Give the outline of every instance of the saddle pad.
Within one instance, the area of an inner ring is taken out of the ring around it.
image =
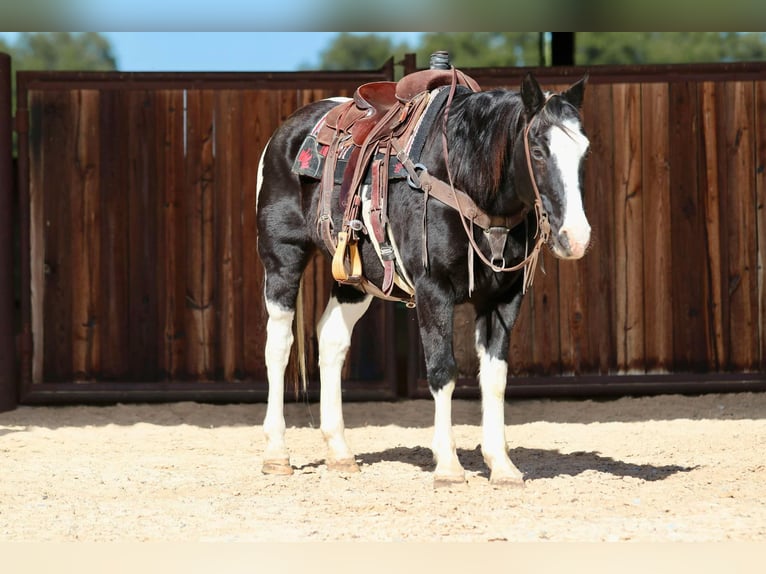
[[[322,174],[323,167],[329,147],[318,142],[313,130],[304,140],[293,164],[292,171],[297,175],[319,180]],[[353,146],[348,146],[339,152],[335,169],[334,180],[336,184],[342,183],[344,174]],[[388,179],[401,179],[407,176],[406,170],[401,162],[392,157],[389,163]],[[368,167],[363,183],[371,183],[371,171]],[[378,153],[374,158],[382,158],[384,154]]]

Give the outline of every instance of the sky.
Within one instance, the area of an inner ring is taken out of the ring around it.
[[[101,32],[110,42],[120,71],[294,71],[305,65],[310,66],[318,62],[320,52],[328,46],[339,32]],[[413,32],[392,32],[395,41],[407,39],[414,43],[419,33]],[[1,32],[5,38],[14,41],[16,33]],[[144,0],[137,0],[139,4]]]

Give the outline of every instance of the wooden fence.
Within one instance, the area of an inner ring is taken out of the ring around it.
[[[30,118],[19,130],[22,188],[25,227],[23,276],[29,280],[23,299],[22,401],[145,399],[183,397],[256,399],[265,397],[263,274],[256,250],[255,200],[258,159],[270,135],[289,114],[308,102],[332,95],[350,95],[359,82],[392,78],[392,63],[378,71],[365,74],[19,74],[19,118]],[[371,351],[357,342],[345,373],[353,395],[369,398],[396,397],[395,365],[387,360],[393,340],[391,308],[378,304],[361,325],[361,333],[374,332],[377,344]],[[331,284],[330,268],[318,257],[306,274],[306,313],[312,326],[324,308]],[[316,356],[316,335],[309,330],[308,354]]]
[[[18,124],[22,283],[20,354],[21,401],[28,403],[93,400],[262,400],[266,390],[263,345],[265,326],[261,268],[257,257],[254,209],[258,158],[271,132],[298,106],[329,95],[348,95],[361,82],[394,78],[392,61],[376,72],[240,74],[18,73]],[[543,269],[525,302],[510,351],[512,393],[537,394],[711,388],[762,388],[766,345],[766,295],[764,291],[766,123],[766,65],[733,65],[590,69],[583,119],[592,144],[586,175],[585,204],[593,226],[593,246],[581,262],[558,262],[546,252]],[[426,394],[415,313],[377,301],[359,328],[346,369],[345,394],[351,398],[388,398]],[[316,258],[304,280],[310,356],[316,355],[315,325],[332,283],[326,262]],[[464,308],[456,318],[463,334],[455,345],[461,368],[461,393],[476,392],[471,318]],[[526,69],[465,70],[485,87],[516,87]],[[586,71],[579,68],[534,69],[544,86],[562,88]],[[312,392],[316,390],[317,370],[311,368]],[[414,59],[408,57],[404,70],[414,71]]]

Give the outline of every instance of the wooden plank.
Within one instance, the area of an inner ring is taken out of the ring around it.
[[[560,287],[560,330],[562,373],[567,375],[588,373],[592,368],[589,340],[584,319],[587,303],[586,291],[582,274],[579,270],[575,261],[561,261],[559,265]]]
[[[128,349],[131,379],[135,381],[151,381],[158,379],[158,350],[156,339],[158,331],[157,294],[157,198],[156,174],[157,170],[155,150],[156,127],[154,113],[156,91],[136,90],[127,93],[129,121],[129,169],[128,173],[129,209],[128,215],[129,253],[129,336]]]
[[[241,155],[239,146],[242,136],[239,119],[240,106],[238,93],[229,89],[216,92],[214,107],[216,164],[221,167],[217,172],[214,184],[215,219],[215,246],[216,313],[218,321],[216,332],[216,371],[222,370],[221,375],[224,381],[234,381],[238,355],[241,357],[241,315],[236,311],[242,300],[240,265],[238,233],[240,227],[237,223],[241,212],[240,185],[240,175]]]
[[[184,262],[185,227],[183,217],[186,200],[185,188],[184,131],[184,98],[182,90],[161,90],[156,93],[155,116],[160,133],[155,139],[158,190],[157,197],[157,287],[158,322],[157,333],[158,357],[158,377],[173,380],[184,377],[184,345],[185,341],[183,320],[185,303]]]
[[[587,317],[587,333],[597,354],[597,372],[606,374],[616,369],[614,326],[614,297],[613,286],[615,249],[613,220],[614,196],[612,186],[614,167],[614,156],[613,149],[614,129],[612,115],[602,112],[612,107],[612,94],[608,86],[589,86],[583,106],[583,120],[591,141],[590,153],[585,170],[584,204],[592,229],[591,247],[585,258],[580,262],[587,281],[587,288],[589,295]]]
[[[729,307],[722,294],[725,281],[722,273],[721,212],[721,199],[719,191],[723,184],[719,171],[720,155],[723,151],[722,144],[719,140],[720,122],[718,115],[718,83],[702,82],[699,88],[699,96],[701,100],[701,131],[702,145],[701,156],[703,163],[700,173],[700,185],[704,200],[705,226],[705,235],[707,243],[707,262],[710,290],[709,308],[711,317],[712,352],[709,362],[712,370],[718,370],[726,355],[725,341],[729,326],[724,324],[724,312]]]
[[[186,359],[188,375],[194,379],[209,380],[212,376],[215,308],[213,299],[214,277],[214,236],[213,232],[214,218],[213,186],[215,180],[213,94],[212,90],[187,90],[187,129],[186,142],[187,190],[189,201],[186,218],[187,255],[186,278],[186,315],[187,349]]]
[[[759,344],[758,349],[759,359],[758,368],[762,371],[766,370],[766,81],[755,82],[755,114],[754,129],[756,141],[756,164],[755,169],[756,191],[756,221],[757,243],[757,313]]]
[[[672,282],[671,209],[670,202],[668,112],[669,87],[667,83],[649,83],[642,86],[642,158],[644,205],[644,306],[645,368],[647,372],[670,372],[673,364]]]
[[[70,91],[52,91],[44,93],[44,101],[41,166],[44,175],[40,185],[43,205],[45,285],[44,289],[43,314],[45,326],[43,379],[46,383],[72,379],[72,291],[78,290],[72,286],[71,215],[80,199],[76,194],[72,194],[69,184],[72,180],[73,154],[61,151],[75,149],[76,119],[75,103]]]
[[[541,258],[541,267],[538,271],[538,275],[528,296],[528,303],[531,307],[532,325],[532,334],[530,338],[533,344],[531,368],[525,369],[527,374],[532,374],[540,376],[555,376],[561,373],[561,363],[559,301],[559,293],[558,262],[548,249],[544,249]]]
[[[31,369],[31,381],[32,385],[44,382],[44,344],[45,332],[44,309],[44,297],[46,276],[45,271],[45,249],[44,190],[46,170],[44,168],[45,149],[43,133],[45,122],[45,102],[44,93],[39,91],[31,91],[29,95],[29,103],[31,123],[29,153],[29,234],[30,238],[28,255],[29,259],[30,279],[29,293],[30,297],[30,328],[32,340]]]
[[[695,82],[678,82],[670,85],[670,171],[672,227],[673,293],[673,319],[674,371],[703,372],[709,368],[708,301],[709,291],[706,260],[707,247],[704,240],[704,202],[700,196],[697,176],[699,168],[698,156],[700,148],[699,107]]]
[[[633,374],[644,372],[644,334],[643,313],[645,301],[643,295],[643,199],[641,131],[641,113],[640,84],[618,84],[613,86],[614,150],[614,170],[615,282],[616,358],[618,371]]]
[[[756,237],[754,161],[754,98],[752,82],[726,82],[721,86],[724,109],[723,137],[725,144],[725,155],[720,158],[726,169],[724,188],[720,192],[725,195],[728,257],[727,283],[729,335],[727,370],[750,371],[758,367],[757,314],[752,311],[757,308],[757,281],[756,272],[757,262]]]
[[[128,157],[129,117],[125,114],[126,98],[123,92],[105,90],[100,95],[99,128],[100,133],[108,133],[110,137],[100,138],[100,187],[102,259],[100,283],[102,291],[99,307],[100,328],[99,339],[101,378],[108,380],[123,380],[129,375],[130,361],[127,353],[129,328],[128,295],[129,260],[128,239]]]
[[[71,261],[72,351],[72,375],[75,380],[90,380],[98,371],[99,343],[98,332],[99,324],[97,312],[101,290],[99,285],[101,258],[99,176],[99,136],[98,129],[99,107],[99,92],[95,90],[72,90],[72,94],[75,123],[73,158],[74,162],[70,187],[71,230],[69,246],[72,256]]]

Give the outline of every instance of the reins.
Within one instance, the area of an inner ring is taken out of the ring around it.
[[[481,261],[496,272],[514,272],[523,268],[524,273],[522,289],[524,293],[532,285],[540,251],[550,234],[550,226],[548,215],[543,206],[533,167],[529,143],[529,133],[536,114],[529,121],[525,127],[523,134],[527,167],[535,197],[533,205],[537,221],[537,227],[534,238],[535,242],[530,253],[528,242],[525,246],[525,257],[520,263],[506,267],[503,255],[508,233],[517,225],[526,220],[529,207],[512,216],[505,217],[489,215],[479,208],[467,194],[455,188],[449,163],[446,130],[449,111],[455,91],[455,68],[453,68],[453,80],[445,107],[442,129],[442,146],[449,184],[431,176],[423,165],[403,162],[410,175],[410,185],[419,188],[424,192],[423,237],[423,264],[427,267],[426,208],[429,196],[433,195],[459,212],[461,221],[469,243],[469,294],[474,289],[473,254],[476,253]],[[475,223],[484,230],[491,250],[491,259],[485,256],[474,237],[473,228]],[[553,95],[548,95],[540,109],[543,109]]]

